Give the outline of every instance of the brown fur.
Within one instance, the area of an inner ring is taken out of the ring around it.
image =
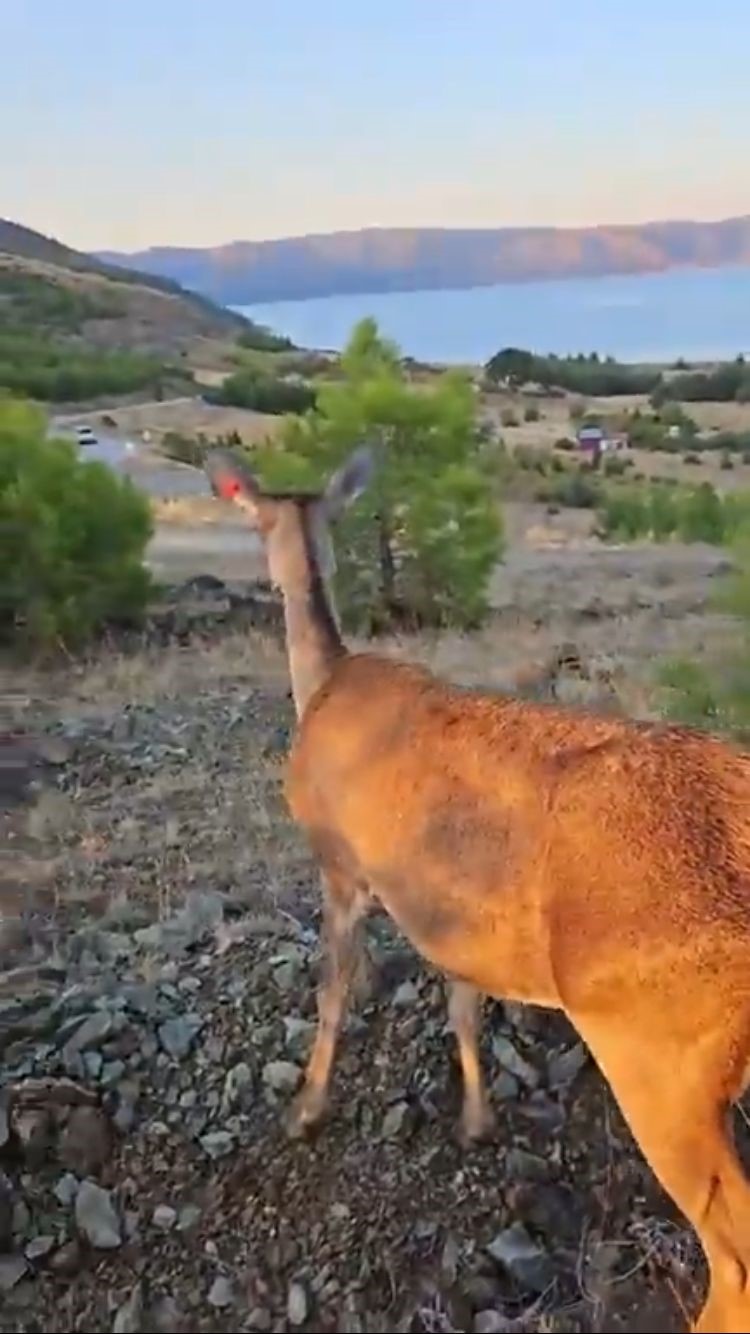
[[[695,1332],[729,1334],[750,1331],[750,1189],[727,1131],[727,1110],[744,1088],[750,1065],[750,759],[717,740],[687,730],[599,718],[517,699],[469,692],[440,682],[424,670],[372,655],[347,655],[331,616],[323,613],[314,526],[359,490],[365,462],[360,451],[318,499],[267,496],[220,454],[213,469],[219,485],[240,478],[240,502],[265,534],[271,566],[284,592],[290,666],[300,720],[286,778],[289,804],[322,865],[328,949],[327,970],[319,991],[320,1020],[303,1090],[291,1117],[295,1133],[318,1120],[324,1107],[346,995],[356,974],[362,917],[372,896],[380,901],[420,952],[452,978],[450,1006],[464,1077],[463,1128],[470,1138],[484,1132],[490,1119],[477,1056],[477,993],[559,1007],[570,1017],[597,1060],[654,1172],[697,1230],[709,1261],[712,1284]]]

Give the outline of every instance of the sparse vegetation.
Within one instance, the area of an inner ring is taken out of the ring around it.
[[[617,540],[633,540],[640,537],[663,541],[675,536],[686,542],[703,542],[720,545],[733,541],[750,516],[750,495],[739,493],[722,496],[707,482],[691,487],[660,481],[637,484],[634,479],[634,484],[604,489],[601,495],[598,513],[602,535]]]
[[[671,720],[710,730],[732,734],[745,743],[750,742],[750,529],[745,523],[735,538],[734,547],[737,568],[725,579],[713,601],[715,608],[734,616],[739,631],[740,643],[738,650],[721,660],[708,665],[685,658],[676,658],[662,663],[657,674],[659,697],[664,714]]]
[[[144,610],[151,584],[142,557],[150,532],[150,511],[145,497],[103,464],[81,462],[72,443],[47,439],[44,417],[30,406],[0,400],[0,637],[36,651],[59,645],[70,647],[80,645],[107,622],[137,620]]]
[[[182,367],[167,367],[152,357],[124,351],[108,352],[36,334],[1,330],[0,335],[0,389],[44,401],[65,403],[126,394],[148,388],[158,397],[166,378],[183,385],[192,379]]]

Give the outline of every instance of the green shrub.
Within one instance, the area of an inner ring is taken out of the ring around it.
[[[731,735],[747,746],[750,741],[750,542],[746,526],[736,534],[733,543],[737,566],[722,582],[717,593],[712,600],[716,608],[735,617],[740,639],[739,648],[723,659],[703,664],[684,659],[668,660],[659,665],[656,676],[661,713],[672,721]]]
[[[535,423],[539,421],[542,415],[538,406],[534,404],[527,404],[524,410],[524,421],[528,423]]]
[[[102,463],[80,461],[74,444],[46,438],[44,417],[25,404],[0,400],[0,634],[6,642],[16,642],[35,652],[59,645],[77,647],[107,623],[133,623],[143,615],[150,589],[150,578],[143,564],[144,549],[151,532],[150,508],[144,495]]]
[[[608,453],[604,455],[603,464],[603,475],[610,478],[624,475],[628,468],[632,466],[632,460],[626,456]]]
[[[501,425],[505,428],[511,428],[516,427],[520,424],[517,412],[511,407],[504,407],[501,412]]]
[[[598,504],[601,490],[593,478],[580,472],[567,472],[549,479],[537,490],[536,497],[539,501],[571,508],[593,508]]]
[[[382,459],[372,485],[335,528],[334,539],[337,555],[336,594],[344,624],[362,633],[376,633],[398,626],[404,627],[452,625],[468,629],[480,623],[488,609],[488,580],[502,552],[502,523],[491,485],[508,460],[502,445],[489,450],[474,424],[474,393],[466,376],[447,371],[427,390],[413,387],[405,377],[395,345],[381,338],[375,321],[365,319],[356,327],[341,360],[342,380],[322,386],[315,411],[303,417],[290,417],[279,442],[254,454],[267,485],[300,488],[318,485],[356,443],[368,439],[380,448]]]
[[[269,415],[300,414],[307,412],[315,406],[316,392],[305,384],[299,384],[245,369],[232,374],[218,387],[206,393],[205,398],[212,403],[248,409]]]

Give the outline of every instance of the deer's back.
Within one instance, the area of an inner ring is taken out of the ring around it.
[[[519,700],[469,692],[445,684],[416,668],[365,655],[343,659],[304,715],[289,767],[289,804],[324,860],[337,860],[366,882],[424,955],[491,992],[558,1005],[582,987],[605,992],[623,967],[669,970],[690,956],[693,966],[705,968],[705,960],[740,960],[750,978],[750,759],[712,739],[687,731],[598,718]]]

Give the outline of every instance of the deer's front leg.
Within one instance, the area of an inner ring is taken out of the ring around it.
[[[287,1127],[291,1137],[299,1137],[319,1121],[326,1107],[331,1074],[337,1042],[349,993],[361,961],[363,919],[368,903],[367,894],[358,884],[335,873],[324,871],[324,970],[318,993],[318,1024],[313,1048],[307,1066],[303,1088],[294,1103],[288,1118]]]
[[[460,1125],[460,1138],[465,1145],[487,1137],[494,1128],[494,1118],[487,1097],[478,1051],[480,1023],[481,999],[475,988],[463,982],[450,981],[448,1005],[449,1019],[457,1040],[463,1080],[463,1102]]]

